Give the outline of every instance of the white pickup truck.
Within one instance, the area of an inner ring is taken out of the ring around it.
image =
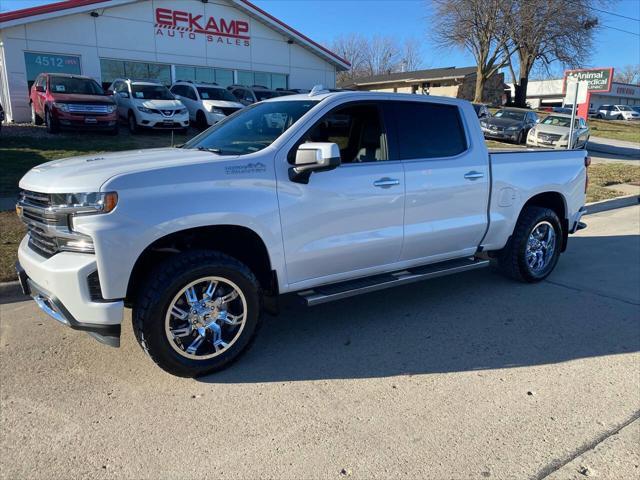
[[[330,92],[316,88],[311,93],[274,98],[243,109],[179,147],[93,155],[54,161],[35,167],[22,178],[17,210],[29,229],[19,248],[18,272],[24,289],[48,315],[72,328],[85,331],[105,343],[118,347],[125,306],[132,308],[133,328],[140,345],[162,369],[179,376],[195,376],[224,368],[248,347],[259,325],[262,310],[276,312],[278,295],[294,292],[311,305],[420,280],[487,266],[491,261],[511,277],[528,282],[542,281],[554,268],[570,234],[582,227],[589,158],[583,150],[488,153],[472,104],[458,99],[365,92]]]

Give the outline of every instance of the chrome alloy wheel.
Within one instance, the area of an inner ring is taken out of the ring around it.
[[[556,235],[554,227],[548,221],[542,221],[534,227],[529,236],[526,249],[526,263],[533,273],[539,273],[545,269],[549,264],[554,255],[556,244]]]
[[[221,354],[233,345],[243,331],[247,316],[247,302],[240,288],[233,282],[225,278],[212,276],[199,279],[190,283],[177,293],[170,304],[165,317],[165,331],[169,342],[179,354],[190,359],[201,360],[209,359]]]

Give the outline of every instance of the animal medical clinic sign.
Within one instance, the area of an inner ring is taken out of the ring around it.
[[[570,79],[580,82],[587,82],[587,97],[585,102],[577,106],[578,116],[587,119],[590,106],[590,98],[592,93],[601,92],[611,92],[613,76],[613,68],[600,68],[573,70],[569,70],[565,71],[563,86],[563,94],[566,92],[567,82]]]
[[[189,12],[164,8],[155,8],[155,35],[195,41],[197,35],[204,35],[208,42],[227,45],[250,46],[249,23],[243,20],[201,15],[195,15]]]

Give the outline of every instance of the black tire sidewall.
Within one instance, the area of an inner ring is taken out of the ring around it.
[[[137,133],[137,122],[133,113],[130,113],[127,119],[128,128],[130,132],[130,133],[134,134]]]
[[[260,298],[257,286],[251,278],[247,277],[244,273],[230,265],[211,263],[187,270],[173,277],[163,290],[159,292],[143,321],[142,329],[145,346],[151,356],[160,367],[178,376],[192,377],[210,373],[223,368],[237,358],[249,345],[258,326],[260,314]],[[196,360],[185,357],[176,352],[170,343],[165,331],[165,317],[171,302],[177,293],[189,283],[193,281],[208,276],[217,276],[228,279],[234,283],[241,289],[247,303],[247,316],[243,330],[240,336],[226,351],[215,357],[204,360]]]
[[[518,265],[522,276],[525,280],[531,282],[540,281],[547,277],[554,269],[558,261],[560,253],[563,234],[559,219],[553,211],[548,209],[540,209],[540,213],[532,217],[528,220],[528,224],[524,231],[526,232],[522,237],[518,239],[517,250]],[[555,232],[556,236],[553,258],[541,272],[536,272],[532,271],[526,261],[526,250],[528,239],[537,224],[544,221],[550,222]]]

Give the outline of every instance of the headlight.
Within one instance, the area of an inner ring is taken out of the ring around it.
[[[480,124],[481,126],[486,128],[487,126],[487,122],[483,121],[480,121]]]
[[[117,108],[117,106],[115,105],[110,105],[107,107],[107,111],[110,113],[113,113]]]
[[[176,110],[176,112],[175,113],[179,115],[186,114],[187,112],[187,110],[183,108],[183,109]]]
[[[137,109],[142,112],[145,113],[149,113],[147,114],[153,113],[153,110],[146,107],[140,106],[138,106]]]
[[[535,135],[536,131],[536,127],[534,127],[530,129],[529,134],[531,135]]]
[[[52,205],[51,210],[55,213],[65,213],[73,215],[82,215],[108,213],[115,209],[118,201],[118,196],[116,192],[96,192],[94,193],[52,194]]]
[[[224,114],[224,112],[220,109],[216,107],[212,106],[210,108],[210,112],[216,114]]]
[[[54,102],[53,105],[56,108],[64,112],[68,112],[69,111],[69,107],[68,104],[64,103]]]

